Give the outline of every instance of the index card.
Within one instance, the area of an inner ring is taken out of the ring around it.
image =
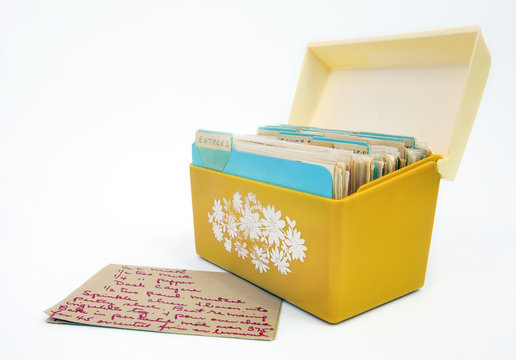
[[[156,268],[109,264],[62,301],[44,312],[50,316],[50,323],[63,323],[67,322],[101,326],[162,332],[270,340],[274,339],[281,303],[280,299],[229,273]]]

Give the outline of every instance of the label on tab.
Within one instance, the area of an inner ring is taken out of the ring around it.
[[[196,137],[195,144],[197,147],[206,148],[225,151],[230,152],[231,150],[232,139],[232,135],[230,134],[218,132],[212,132],[200,130],[196,132]]]

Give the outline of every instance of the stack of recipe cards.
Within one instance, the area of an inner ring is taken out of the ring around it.
[[[288,125],[261,126],[256,135],[234,135],[227,133],[199,130],[196,134],[196,140],[192,148],[192,164],[203,167],[246,178],[334,199],[341,199],[356,192],[361,185],[382,177],[431,155],[431,151],[425,144],[417,143],[415,137],[365,132],[361,132]]]

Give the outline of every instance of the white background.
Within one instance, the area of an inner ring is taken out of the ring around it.
[[[512,1],[276,1],[236,2],[216,1],[119,1],[0,1],[0,294],[0,359],[69,358],[252,358],[269,359],[289,357],[306,358],[516,358],[516,336],[515,133],[516,2]],[[277,339],[270,342],[152,333],[102,328],[45,324],[43,311],[63,298],[104,265],[114,263],[211,270],[220,270],[195,255],[189,180],[190,145],[198,128],[251,133],[259,125],[287,120],[307,42],[451,27],[480,24],[492,56],[492,68],[482,102],[456,181],[441,183],[425,288],[337,325],[330,325],[289,304],[283,303]]]

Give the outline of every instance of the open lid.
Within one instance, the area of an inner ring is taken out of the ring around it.
[[[490,56],[478,26],[368,38],[310,43],[307,48],[288,124],[359,131],[365,131],[412,136],[430,146],[434,153],[442,155],[443,159],[438,161],[438,170],[442,177],[451,180],[455,177],[473,124],[490,68]]]

